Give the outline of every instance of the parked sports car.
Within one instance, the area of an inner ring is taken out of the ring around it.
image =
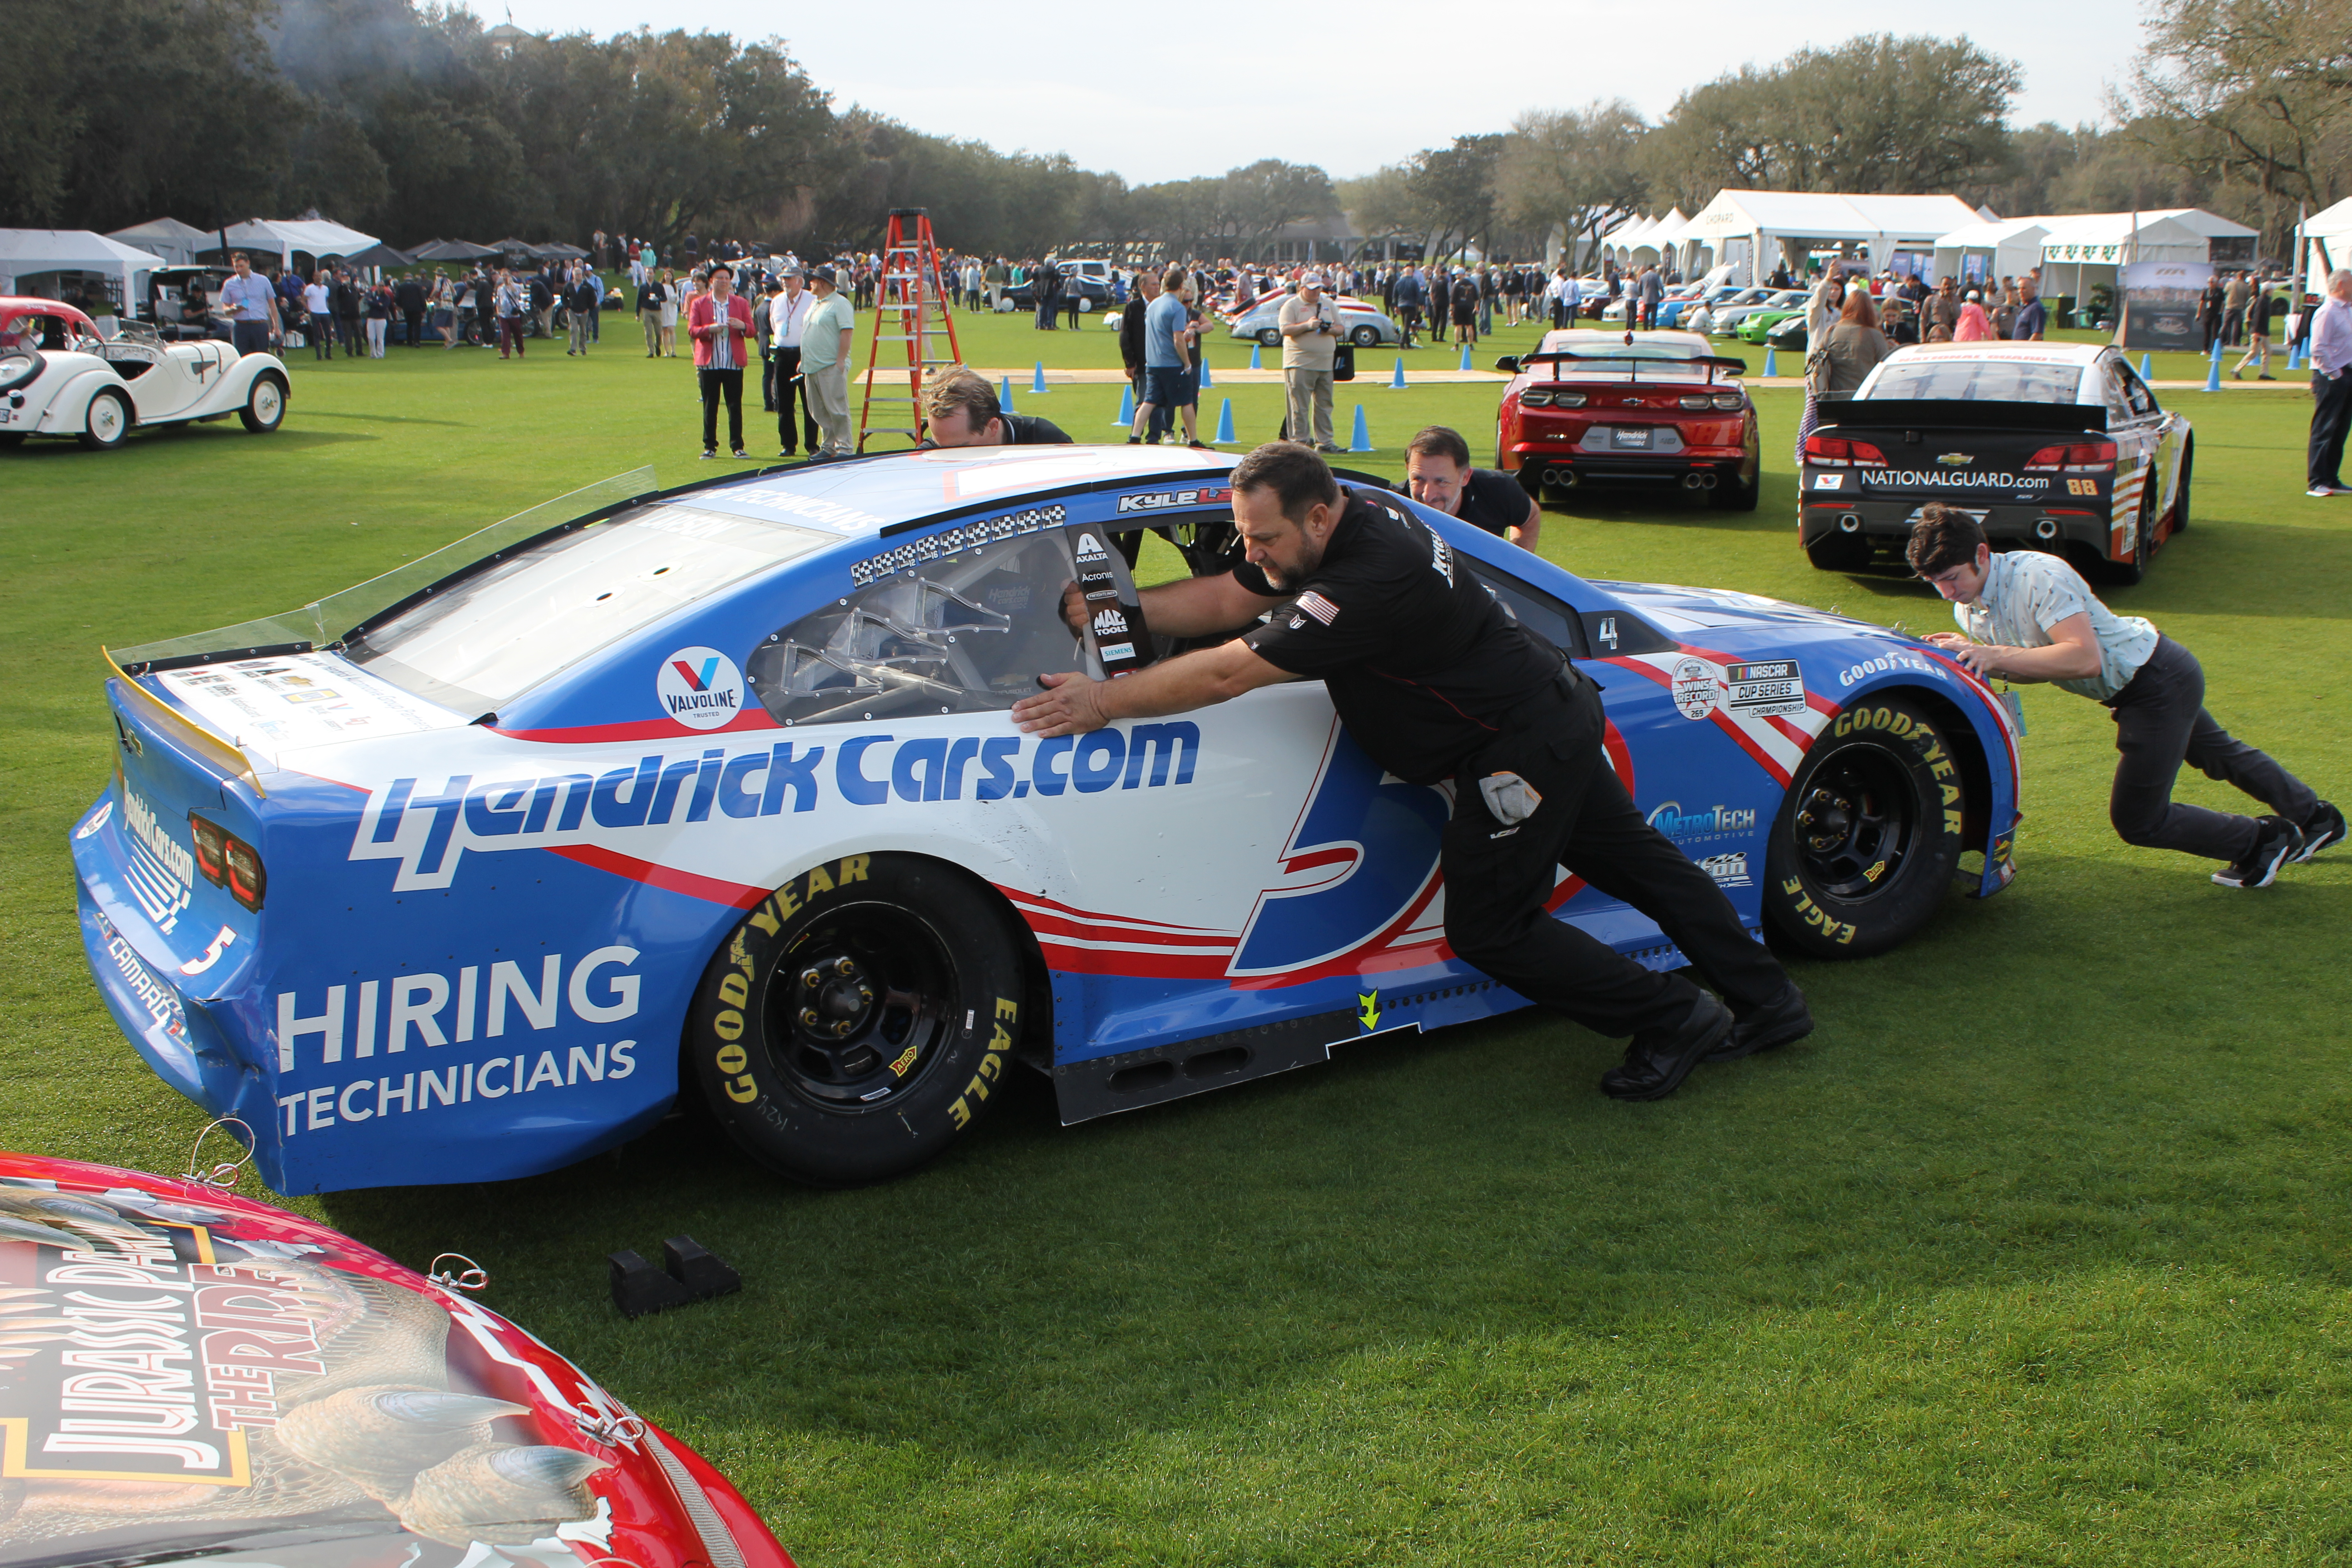
[[[1058,303],[1066,310],[1071,294],[1076,295],[1081,314],[1107,309],[1111,292],[1106,263],[1072,261],[1058,264],[1063,277],[1063,293]],[[1021,282],[1008,286],[1001,295],[1008,309],[1034,310],[1034,278],[1025,278]]]
[[[1919,508],[1930,500],[1958,503],[1976,515],[1997,547],[2027,546],[2068,553],[2086,571],[2123,584],[2137,583],[2164,541],[2189,526],[2195,437],[2189,419],[2163,409],[2123,353],[2111,346],[2054,342],[1974,342],[1906,346],[1881,362],[1850,400],[1822,404],[1816,431],[1807,439],[1801,484],[1801,542],[1815,566],[1851,571],[1869,564],[1874,550],[1899,552]]]
[[[118,336],[105,339],[84,312],[58,301],[31,298],[0,298],[0,447],[18,446],[29,436],[74,437],[91,450],[114,450],[137,427],[238,416],[248,430],[264,433],[278,429],[286,410],[289,380],[283,362],[266,353],[240,356],[230,343],[208,341],[163,342],[148,322],[123,321]]]
[[[1811,294],[1806,289],[1791,289],[1780,290],[1750,290],[1764,296],[1759,299],[1741,299],[1716,308],[1716,335],[1734,335],[1756,311],[1773,309],[1803,310],[1809,303]]]
[[[1810,296],[1793,304],[1769,304],[1748,311],[1739,320],[1735,334],[1747,342],[1761,346],[1767,343],[1771,331],[1792,317],[1803,319],[1809,315],[1810,300]]]
[[[649,477],[505,524],[299,614],[115,654],[116,777],[72,830],[86,951],[100,988],[140,1054],[176,1090],[259,1130],[258,1169],[279,1192],[516,1177],[571,1163],[644,1131],[686,1091],[769,1169],[824,1185],[888,1178],[949,1148],[1024,1064],[1046,1074],[1067,1122],[1151,1104],[1315,1062],[1366,1033],[1429,1028],[1524,1005],[1446,948],[1438,858],[1446,795],[1387,778],[1343,733],[1320,683],[1282,683],[1198,712],[1045,741],[1023,734],[1004,711],[1045,671],[1121,672],[1180,651],[1145,625],[1117,536],[1150,526],[1180,545],[1166,572],[1228,568],[1231,456],[1124,446],[941,449],[778,470],[655,493]],[[1472,527],[1422,510],[1460,565],[1603,679],[1612,763],[1647,814],[1716,876],[1746,921],[1829,957],[1885,952],[1931,917],[1956,871],[1979,895],[2008,880],[2016,770],[2003,709],[1958,665],[1885,628],[1743,595],[1582,580]],[[1558,915],[1654,966],[1683,962],[1653,923],[1599,890],[1563,880]],[[1057,608],[1077,578],[1104,596],[1078,640]]]
[[[1339,307],[1342,328],[1349,342],[1360,348],[1402,343],[1402,328],[1376,304],[1345,295],[1330,297]],[[1270,349],[1281,346],[1278,312],[1289,292],[1279,291],[1262,297],[1232,321],[1230,337],[1255,341]]]
[[[428,1278],[318,1223],[190,1179],[0,1152],[0,1271],[9,1316],[0,1319],[0,1432],[5,1436],[0,1565],[90,1568],[102,1564],[458,1568],[581,1568],[615,1561],[662,1568],[695,1563],[791,1568],[791,1560],[749,1505],[698,1454],[642,1418],[562,1356],[469,1296],[484,1281],[459,1268]]]
[[[1745,361],[1712,355],[1700,334],[1567,329],[1548,332],[1534,354],[1497,357],[1496,367],[1512,374],[1497,413],[1497,467],[1516,473],[1532,496],[1594,486],[1702,490],[1715,507],[1753,510],[1759,493],[1760,439],[1757,411],[1738,378],[1746,373]]]

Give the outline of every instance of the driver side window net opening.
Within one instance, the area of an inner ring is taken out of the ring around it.
[[[1079,668],[1098,679],[1100,664],[1061,618],[1062,591],[1076,575],[1069,540],[1057,529],[989,544],[911,566],[825,605],[768,637],[746,664],[749,680],[771,716],[785,726],[903,716],[1003,710],[1035,689],[1037,674]]]

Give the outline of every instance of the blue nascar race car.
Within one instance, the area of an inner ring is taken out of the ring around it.
[[[642,1133],[688,1092],[761,1165],[819,1185],[882,1180],[932,1158],[976,1122],[1016,1064],[1046,1072],[1068,1122],[1318,1062],[1349,1039],[1486,1016],[1525,1005],[1447,949],[1437,858],[1449,792],[1387,777],[1342,732],[1320,683],[1282,683],[1193,714],[1040,742],[1004,711],[1045,670],[1118,674],[1182,650],[1144,625],[1119,535],[1150,528],[1146,575],[1223,570],[1233,540],[1228,456],[1124,447],[952,449],[772,471],[657,492],[647,471],[556,501],[300,612],[110,655],[115,777],[72,832],[85,943],[99,986],[138,1052],[182,1094],[257,1130],[257,1165],[278,1192],[511,1178],[556,1168]],[[2019,771],[2006,709],[1958,663],[1885,628],[1737,593],[1589,581],[1424,508],[1454,559],[1605,687],[1608,756],[1652,821],[1713,874],[1749,925],[1829,957],[1884,952],[1929,919],[1956,876],[1978,897],[2010,881]],[[1682,961],[1645,917],[1563,875],[1555,913],[1657,967]],[[1097,607],[1080,640],[1057,610],[1073,579]]]

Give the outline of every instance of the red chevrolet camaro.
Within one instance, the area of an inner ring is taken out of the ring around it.
[[[1535,354],[1498,358],[1496,368],[1513,373],[1497,412],[1497,462],[1539,500],[1575,489],[1617,487],[1701,492],[1718,509],[1750,511],[1757,504],[1760,464],[1758,412],[1741,383],[1745,361],[1716,355],[1700,334],[1680,331],[1643,332],[1570,329],[1548,332]]]

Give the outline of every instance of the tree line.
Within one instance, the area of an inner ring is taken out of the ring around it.
[[[2156,0],[2130,79],[2111,90],[2105,125],[2011,127],[2019,67],[1968,40],[1878,35],[1734,71],[1689,90],[1654,124],[1620,100],[1525,113],[1506,131],[1473,133],[1353,180],[1270,158],[1216,175],[1136,186],[1059,155],[1006,153],[834,102],[777,41],[680,31],[510,37],[440,0],[10,0],[11,45],[0,53],[0,225],[112,229],[165,213],[202,225],[317,210],[401,245],[438,237],[583,240],[594,229],[644,236],[668,250],[688,233],[822,250],[873,244],[893,206],[924,206],[950,247],[1022,258],[1088,242],[1182,255],[1257,255],[1288,224],[1349,212],[1360,233],[1443,255],[1473,244],[1490,253],[1540,257],[1557,235],[1585,254],[1626,213],[1699,208],[1719,188],[1951,193],[2006,215],[2201,205],[2257,226],[2278,254],[2299,201],[2317,209],[2352,186],[2352,0]]]

